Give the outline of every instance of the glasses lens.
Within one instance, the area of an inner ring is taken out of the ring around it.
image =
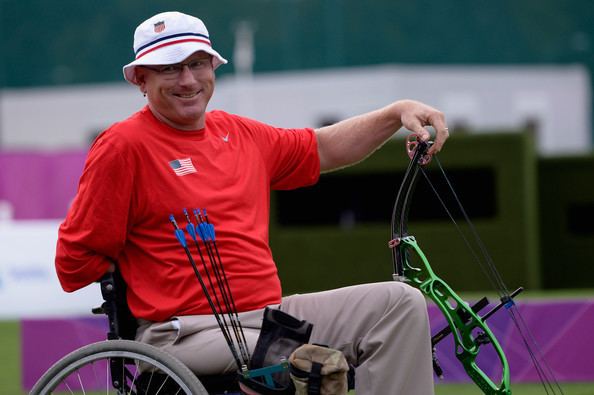
[[[159,71],[161,74],[168,75],[176,75],[180,73],[183,67],[183,65],[179,64],[175,64],[173,65],[169,65],[161,67]]]

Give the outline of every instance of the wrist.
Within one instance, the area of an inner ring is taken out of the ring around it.
[[[390,128],[394,131],[399,130],[403,125],[403,116],[406,112],[413,102],[411,100],[403,99],[404,100],[399,100],[392,103],[385,108],[386,112],[386,119],[390,124]]]

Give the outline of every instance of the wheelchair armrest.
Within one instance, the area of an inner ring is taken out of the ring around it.
[[[120,338],[119,331],[119,327],[117,311],[116,290],[114,275],[112,272],[106,272],[99,281],[101,292],[104,302],[101,306],[92,309],[92,314],[104,314],[108,316],[109,329],[106,337],[111,340]]]
[[[103,305],[100,305],[102,306],[92,308],[91,311],[92,314],[95,315],[101,315],[106,314],[106,312]]]
[[[107,334],[107,339],[121,339],[134,340],[138,325],[127,304],[126,298],[127,286],[120,273],[116,264],[114,272],[106,272],[99,280],[101,292],[104,302],[100,307],[96,307],[92,309],[92,314],[104,314],[108,316],[109,330]]]
[[[107,302],[115,301],[115,295],[116,287],[115,280],[113,272],[106,272],[99,281],[100,285],[101,292],[103,299]]]

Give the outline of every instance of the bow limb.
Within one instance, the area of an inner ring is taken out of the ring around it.
[[[431,158],[426,154],[430,144],[416,140],[413,149],[409,149],[409,154],[412,158],[399,189],[393,210],[391,227],[392,237],[390,244],[392,251],[394,270],[394,280],[403,281],[418,289],[429,298],[434,301],[444,316],[454,336],[456,356],[469,376],[480,389],[486,394],[511,394],[509,365],[502,348],[490,329],[479,315],[451,289],[447,283],[435,274],[426,257],[413,236],[408,234],[407,224],[408,220],[408,212],[420,168],[428,163]],[[502,369],[500,382],[496,383],[476,364],[476,359],[481,349],[484,344],[491,344],[499,359]],[[411,146],[409,138],[407,146]]]

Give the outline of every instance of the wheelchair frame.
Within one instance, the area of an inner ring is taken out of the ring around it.
[[[91,375],[89,386],[97,385],[98,379],[105,380],[108,392],[112,389],[118,394],[150,395],[155,394],[177,394],[200,395],[219,394],[240,395],[236,374],[198,377],[176,358],[170,354],[150,345],[134,341],[135,335],[138,325],[128,307],[126,300],[127,286],[117,268],[113,273],[106,273],[100,280],[101,293],[104,301],[100,307],[92,309],[93,314],[105,314],[108,318],[107,340],[94,343],[80,348],[68,354],[57,362],[37,381],[30,394],[35,395],[51,394],[64,389],[73,393],[80,388],[86,394],[84,379]],[[71,375],[76,375],[75,380],[67,381]],[[101,389],[105,394],[105,386]]]

